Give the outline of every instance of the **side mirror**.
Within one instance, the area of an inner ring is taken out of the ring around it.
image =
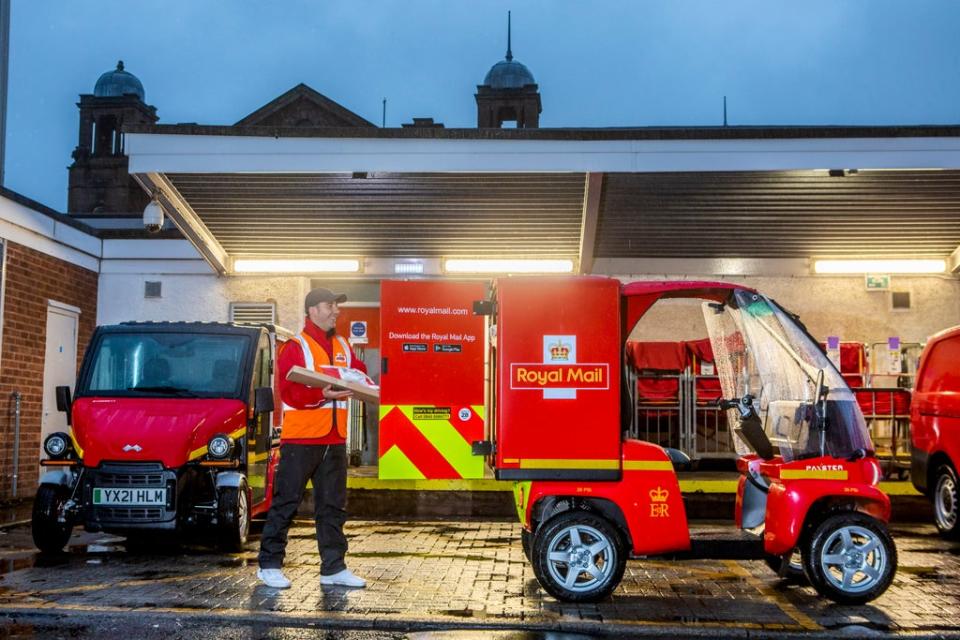
[[[72,401],[70,387],[65,385],[63,386],[56,386],[55,391],[57,410],[66,414],[67,424],[71,425],[71,411]]]
[[[272,388],[268,387],[260,387],[255,389],[254,408],[255,413],[259,414],[272,412],[275,408],[274,401],[274,393]]]

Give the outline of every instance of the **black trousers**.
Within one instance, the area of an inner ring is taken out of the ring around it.
[[[273,487],[272,502],[262,534],[258,561],[261,568],[280,568],[283,563],[289,528],[302,499],[308,480],[312,480],[315,509],[316,536],[321,559],[321,575],[336,574],[346,568],[344,559],[348,544],[343,532],[345,520],[347,460],[345,445],[316,445],[282,444]]]

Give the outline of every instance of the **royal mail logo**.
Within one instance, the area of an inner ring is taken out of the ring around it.
[[[558,338],[557,342],[549,346],[549,352],[550,360],[554,362],[561,361],[566,362],[570,362],[571,346]]]
[[[558,365],[534,363],[512,363],[511,368],[511,389],[547,390],[552,389],[609,389],[609,366],[604,363],[586,363],[571,365]]]

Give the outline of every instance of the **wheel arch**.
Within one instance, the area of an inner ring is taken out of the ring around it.
[[[798,544],[804,544],[817,526],[827,518],[835,514],[845,512],[858,512],[884,522],[888,519],[889,514],[884,504],[872,497],[827,495],[821,497],[811,504],[805,517]]]
[[[531,529],[534,534],[540,526],[558,515],[576,510],[589,512],[600,516],[612,523],[620,535],[625,548],[630,549],[633,545],[626,519],[621,509],[614,501],[604,498],[573,496],[557,496],[551,495],[539,499],[533,506],[531,510]]]
[[[936,474],[937,470],[941,465],[946,464],[950,465],[956,472],[956,466],[947,453],[943,451],[938,451],[931,455],[928,462],[926,472],[927,478],[926,491],[927,497],[932,497],[934,492],[936,480]]]

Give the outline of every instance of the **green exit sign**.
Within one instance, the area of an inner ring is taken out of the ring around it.
[[[866,275],[865,278],[867,290],[878,290],[882,291],[889,290],[890,286],[890,275]]]

